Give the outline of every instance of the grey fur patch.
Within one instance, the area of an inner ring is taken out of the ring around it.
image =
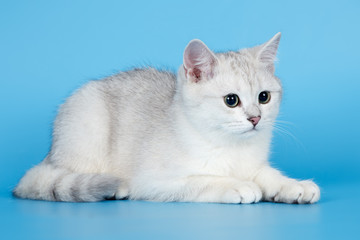
[[[60,201],[85,202],[102,201],[114,197],[120,185],[120,179],[109,175],[105,174],[68,173],[59,176],[54,182],[49,190],[48,198],[43,200]],[[59,191],[59,187],[64,179],[75,175],[77,176],[72,180],[67,190],[66,188],[64,192]],[[21,197],[16,191],[16,188],[13,192],[14,196]]]
[[[98,201],[105,200],[105,199],[113,197],[117,191],[120,185],[120,179],[117,178],[109,175],[101,174],[103,175],[94,175],[90,178],[89,179],[89,183],[87,186],[86,192],[88,197],[85,201]]]
[[[56,189],[54,186],[51,191],[52,197],[54,201],[59,201],[59,200],[56,193]]]
[[[67,175],[60,175],[55,181],[52,186],[50,191],[51,193],[51,195],[53,199],[53,201],[62,201],[61,196],[58,194],[57,189],[59,185],[62,182],[63,178]]]
[[[100,201],[108,199],[114,197],[116,192],[120,185],[120,179],[109,175],[103,174],[86,174],[70,173],[72,174],[63,175],[56,179],[51,189],[50,190],[51,200],[56,201],[84,202],[89,202]],[[63,195],[58,191],[58,187],[64,179],[65,177],[69,177],[73,174],[77,175],[74,179],[67,191],[67,193]]]
[[[84,187],[83,174],[81,174],[76,177],[70,188],[70,195],[73,201],[76,202],[80,202],[84,201],[81,197],[81,188]]]

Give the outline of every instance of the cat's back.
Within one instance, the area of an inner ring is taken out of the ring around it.
[[[114,75],[101,81],[101,89],[103,92],[104,96],[113,108],[121,110],[123,112],[128,110],[130,112],[142,115],[148,115],[152,113],[158,113],[164,111],[171,105],[175,93],[176,77],[174,74],[168,71],[162,71],[152,68],[145,68],[141,69],[136,69]]]
[[[173,99],[172,98],[175,92],[176,75],[168,71],[162,71],[152,68],[143,68],[141,69],[135,69],[114,75],[103,80],[103,89],[108,96],[114,99],[121,98],[122,101],[130,102],[132,101],[134,105],[146,102],[152,104],[147,101],[158,102],[164,104],[163,100]]]
[[[153,68],[145,68],[141,69],[136,69],[124,72],[99,80],[91,81],[86,84],[69,97],[61,107],[55,124],[57,125],[71,121],[78,122],[79,118],[86,122],[113,122],[114,120],[122,122],[131,122],[134,124],[152,119],[156,120],[165,117],[167,110],[172,104],[175,92],[176,77],[172,72],[166,71],[160,71]],[[94,120],[101,119],[98,121]]]
[[[108,106],[112,118],[116,118],[124,126],[128,126],[128,124],[139,127],[139,125],[147,125],[147,128],[152,127],[148,125],[154,126],[164,119],[167,119],[168,109],[172,106],[176,85],[176,76],[172,72],[166,71],[162,71],[152,68],[144,68],[142,69],[136,69],[124,72],[114,75],[99,81],[99,88]]]

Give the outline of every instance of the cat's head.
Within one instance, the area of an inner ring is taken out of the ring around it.
[[[184,112],[191,123],[199,130],[208,133],[215,132],[225,137],[243,139],[258,135],[263,132],[271,132],[274,122],[279,110],[282,88],[279,80],[274,74],[274,63],[280,39],[280,32],[267,42],[259,46],[241,50],[236,52],[214,53],[200,40],[192,40],[185,49],[183,64],[179,71],[178,78],[178,89]]]

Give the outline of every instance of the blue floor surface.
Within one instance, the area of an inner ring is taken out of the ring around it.
[[[1,231],[2,239],[360,239],[360,191],[359,184],[353,184],[331,185],[322,187],[322,198],[319,203],[312,205],[293,205],[270,203],[262,203],[246,205],[187,203],[161,203],[137,201],[110,201],[94,203],[60,203],[15,199],[11,195],[3,194],[0,199],[1,211]]]

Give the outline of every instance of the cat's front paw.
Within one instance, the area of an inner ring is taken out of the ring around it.
[[[241,182],[230,188],[225,190],[224,194],[222,196],[222,202],[225,203],[253,203],[258,202],[260,201],[262,197],[262,193],[258,185],[252,182]]]
[[[317,202],[320,198],[320,190],[318,186],[313,182],[309,180],[301,181],[297,181],[293,180],[286,183],[282,184],[280,189],[273,198],[274,203],[275,202],[294,203],[304,204]]]

